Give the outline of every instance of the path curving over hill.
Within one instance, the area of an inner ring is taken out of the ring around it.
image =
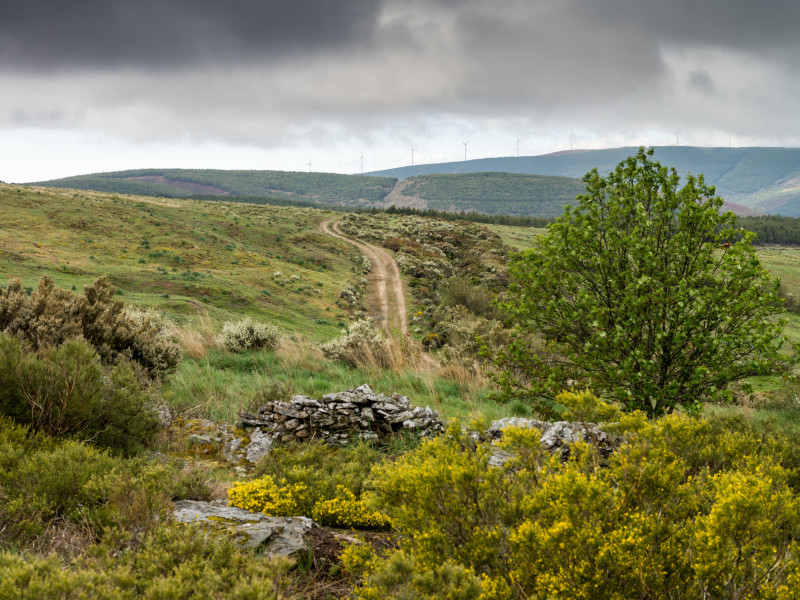
[[[408,326],[404,288],[398,265],[392,256],[387,250],[360,240],[352,239],[341,232],[335,216],[320,223],[321,231],[336,238],[343,240],[356,247],[365,254],[372,264],[372,270],[366,278],[370,295],[375,299],[379,309],[383,327],[388,334],[392,327],[400,329],[406,336],[409,332]]]

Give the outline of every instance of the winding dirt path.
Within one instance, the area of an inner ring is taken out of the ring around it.
[[[338,227],[335,216],[320,223],[321,231],[336,238],[343,240],[356,247],[368,257],[372,264],[372,270],[366,277],[369,292],[378,306],[383,327],[388,334],[392,327],[399,328],[406,336],[409,332],[407,318],[404,288],[397,263],[389,252],[384,249],[365,242],[347,237]]]

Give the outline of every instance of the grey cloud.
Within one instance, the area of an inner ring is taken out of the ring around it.
[[[372,41],[372,34],[381,4],[371,0],[182,0],[27,0],[5,3],[0,20],[0,66],[7,68],[37,68],[130,66],[152,68],[161,68],[202,63],[244,60],[276,60],[288,55],[307,54],[354,45],[369,45]]]
[[[501,0],[233,0],[224,3],[207,0],[30,0],[7,5],[0,19],[0,85],[16,93],[0,95],[0,125],[85,126],[133,139],[184,136],[275,146],[301,135],[320,138],[348,134],[367,136],[388,124],[422,128],[439,118],[469,120],[499,118],[527,123],[558,122],[558,127],[648,128],[663,120],[669,129],[706,122],[719,129],[728,127],[724,121],[758,128],[753,115],[763,113],[771,129],[792,127],[796,121],[792,91],[797,87],[796,64],[800,3],[763,0],[757,7],[752,0]],[[759,89],[790,99],[764,108]],[[710,98],[715,93],[726,100],[724,107]]]
[[[693,70],[689,73],[688,82],[689,88],[708,96],[714,94],[716,90],[715,84],[709,74],[705,70],[699,69],[701,70]]]

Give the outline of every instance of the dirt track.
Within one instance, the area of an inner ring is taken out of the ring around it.
[[[324,233],[343,240],[355,246],[368,257],[372,264],[372,270],[367,277],[368,291],[378,306],[382,325],[388,333],[392,327],[400,329],[403,334],[409,334],[407,319],[404,289],[398,266],[389,252],[384,249],[362,241],[349,238],[339,230],[338,223],[334,222],[335,218],[331,218],[320,223],[320,228]]]

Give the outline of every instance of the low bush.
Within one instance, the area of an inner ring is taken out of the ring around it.
[[[56,289],[50,277],[44,276],[40,279],[37,289],[28,294],[19,279],[12,279],[4,290],[0,290],[0,331],[18,338],[34,351],[59,346],[69,339],[82,337],[93,346],[104,363],[111,366],[123,358],[131,361],[142,375],[152,379],[160,379],[175,368],[180,359],[180,349],[154,320],[130,318],[123,302],[114,299],[116,289],[103,276],[84,288],[84,295],[75,295],[69,290]]]
[[[242,352],[252,350],[275,350],[278,346],[282,337],[280,330],[273,325],[255,322],[251,318],[247,317],[238,321],[230,321],[225,323],[217,339],[218,344],[232,352]]]
[[[232,540],[216,536],[201,528],[184,525],[160,525],[154,529],[137,552],[121,552],[105,542],[90,549],[88,555],[67,566],[56,557],[35,558],[9,553],[0,553],[0,597],[10,600],[25,600],[33,598],[57,598],[67,600],[89,598],[105,600],[144,598],[228,598],[242,600],[279,600],[283,598],[289,563],[280,559],[265,559],[243,553]]]
[[[506,347],[510,339],[509,333],[499,321],[489,319],[473,314],[464,306],[437,308],[433,316],[432,334],[435,338],[435,343],[429,343],[430,346],[443,348],[441,353],[448,361],[472,364],[484,351],[493,352]]]
[[[390,525],[385,516],[368,507],[363,498],[372,467],[386,457],[365,441],[343,448],[334,448],[320,441],[312,441],[301,444],[276,447],[268,458],[261,461],[255,468],[256,479],[236,484],[229,492],[229,504],[242,508],[275,516],[309,516],[322,525],[374,529],[386,529]]]
[[[137,530],[141,535],[165,516],[176,480],[177,467],[139,459],[124,459],[76,440],[57,440],[39,433],[31,433],[28,428],[0,418],[0,529],[5,532],[0,541],[0,548],[7,544],[16,547],[29,545],[48,537],[50,531],[64,523],[82,528],[93,539],[97,539],[105,528],[115,526]]]
[[[362,319],[349,325],[339,338],[320,345],[323,354],[329,359],[342,361],[352,366],[373,365],[384,367],[390,367],[389,345],[382,333],[370,319]]]
[[[369,509],[365,502],[358,498],[348,489],[343,486],[338,486],[333,497],[326,497],[317,490],[313,490],[305,483],[290,483],[283,479],[279,485],[269,476],[247,482],[237,482],[228,492],[229,505],[255,512],[261,512],[270,516],[306,516],[312,518],[320,524],[326,526],[366,529],[387,529],[391,526],[389,519],[379,512]]]
[[[357,598],[433,597],[426,586],[447,576],[455,598],[694,598],[709,597],[795,599],[800,568],[800,500],[792,487],[797,451],[777,438],[761,438],[742,428],[730,428],[704,419],[675,414],[650,422],[639,412],[622,416],[616,429],[627,441],[606,460],[589,444],[576,444],[567,463],[541,449],[536,430],[507,429],[501,445],[513,457],[501,467],[489,465],[492,447],[480,444],[476,449],[459,427],[452,427],[445,437],[424,442],[417,450],[376,468],[373,483],[377,507],[386,512],[401,535],[398,549],[384,553],[364,548],[349,550],[346,563],[364,579]],[[557,400],[574,412],[609,415],[613,412],[587,394],[561,394]]]
[[[26,351],[20,341],[6,334],[0,333],[0,412],[31,428],[55,436],[69,435],[129,454],[134,453],[143,447],[159,428],[159,420],[153,408],[154,401],[150,393],[142,387],[130,363],[123,358],[112,368],[103,366],[95,349],[84,340],[76,339],[68,340],[56,347],[48,347],[38,352]]]
[[[440,306],[449,307],[463,306],[473,314],[491,319],[498,319],[502,316],[493,303],[493,294],[486,286],[473,284],[468,279],[461,277],[452,277],[439,284],[438,293]]]

